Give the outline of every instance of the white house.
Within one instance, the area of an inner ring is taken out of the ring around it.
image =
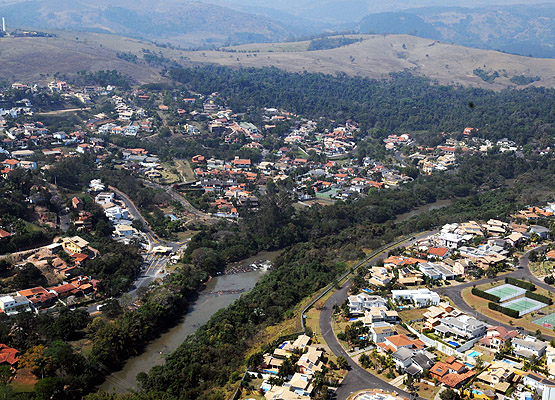
[[[517,338],[512,339],[513,353],[516,355],[527,358],[531,356],[542,357],[545,352],[547,345],[547,343],[536,338],[532,336],[527,336],[523,339]]]
[[[533,372],[528,372],[524,377],[522,382],[523,384],[532,388],[538,392],[538,394],[542,395],[542,400],[551,400],[555,399],[555,382],[537,373]]]
[[[95,203],[100,204],[106,204],[110,203],[114,201],[114,193],[110,192],[100,192],[95,198]]]
[[[420,288],[422,289],[402,290],[391,290],[393,301],[405,300],[409,300],[413,302],[416,306],[421,307],[426,306],[437,305],[441,302],[440,296],[436,293],[426,288]]]
[[[118,221],[122,219],[127,219],[129,218],[129,214],[127,209],[122,208],[118,206],[114,206],[114,207],[107,208],[105,211],[105,215],[112,221]]]
[[[31,311],[31,303],[26,297],[22,296],[15,296],[8,295],[0,297],[0,308],[4,313],[9,315],[12,314],[16,314],[23,311]]]
[[[349,296],[349,310],[351,314],[363,314],[365,310],[369,310],[374,307],[384,307],[388,310],[387,302],[382,297],[378,296],[374,296],[364,293],[360,293],[355,296]]]

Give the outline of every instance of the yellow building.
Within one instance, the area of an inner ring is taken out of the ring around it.
[[[62,246],[65,251],[72,253],[85,253],[88,249],[89,242],[83,239],[78,236],[76,236],[69,238],[62,238]]]

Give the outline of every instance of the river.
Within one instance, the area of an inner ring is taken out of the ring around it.
[[[402,222],[409,219],[414,216],[419,215],[432,210],[443,208],[449,206],[454,203],[452,199],[443,199],[438,201],[420,206],[408,212],[399,215],[395,218],[395,222]]]
[[[148,372],[153,366],[163,364],[166,356],[173,351],[190,335],[207,322],[215,312],[228,306],[241,296],[241,294],[252,289],[258,281],[267,271],[255,270],[247,272],[227,275],[216,276],[208,283],[195,302],[189,306],[189,310],[182,320],[175,326],[150,343],[142,354],[129,359],[121,370],[113,373],[106,377],[106,381],[101,385],[99,389],[109,392],[123,393],[130,389],[137,389],[136,376],[141,372]],[[275,252],[262,252],[240,263],[249,264],[255,261],[266,259],[274,260],[281,251]]]

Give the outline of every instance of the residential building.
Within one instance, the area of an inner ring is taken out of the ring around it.
[[[470,379],[476,373],[472,370],[468,370],[465,364],[458,361],[453,357],[449,357],[443,362],[437,362],[430,370],[431,376],[441,382],[445,386],[451,388],[457,388]]]
[[[555,399],[555,382],[535,372],[529,372],[524,375],[523,380],[523,384],[530,387],[538,392],[542,396],[542,400],[551,400]]]
[[[17,295],[16,296],[7,295],[0,297],[0,308],[5,314],[9,315],[16,314],[20,312],[31,311],[31,303],[26,297]]]
[[[375,296],[364,293],[360,293],[355,296],[349,296],[349,309],[350,313],[356,315],[363,315],[365,310],[369,310],[374,307],[383,307],[387,309],[387,301],[379,296]]]
[[[418,307],[428,306],[433,305],[437,305],[441,302],[440,296],[436,293],[426,288],[421,289],[403,290],[391,290],[393,301],[411,301]]]
[[[514,375],[517,370],[517,365],[501,361],[493,361],[488,368],[477,376],[477,379],[493,387],[497,392],[505,393],[508,389],[511,383],[515,382],[521,377],[518,375]]]
[[[15,349],[8,346],[4,344],[0,344],[0,365],[8,365],[15,368],[16,367],[19,360],[18,354],[18,350]]]
[[[508,341],[516,337],[519,333],[515,330],[509,330],[504,327],[500,326],[494,326],[487,329],[486,335],[479,340],[479,343],[488,348],[498,350]]]
[[[401,334],[399,335],[393,335],[385,338],[383,342],[377,343],[378,349],[384,352],[390,351],[393,353],[401,348],[405,348],[419,350],[424,348],[425,344],[419,339],[410,339],[406,334]]]
[[[85,240],[78,236],[76,236],[69,238],[62,238],[62,246],[67,252],[74,253],[83,253],[87,251],[89,243]]]
[[[370,327],[369,331],[373,342],[376,343],[380,343],[384,341],[386,337],[392,336],[397,334],[397,332],[394,325],[392,325],[386,322],[376,322]]]
[[[515,338],[512,340],[513,352],[516,355],[526,358],[533,356],[538,357],[542,357],[547,347],[547,343],[536,338],[532,336],[527,336],[524,338]]]
[[[453,335],[469,339],[480,337],[486,333],[488,326],[487,324],[465,314],[462,314],[457,317],[453,317],[451,316],[442,318],[439,325],[434,327],[434,331],[440,332],[445,335]]]

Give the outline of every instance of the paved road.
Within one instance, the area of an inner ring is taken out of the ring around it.
[[[348,361],[350,369],[346,377],[335,393],[335,397],[340,400],[346,399],[352,393],[361,390],[371,388],[377,388],[392,392],[395,391],[404,397],[409,398],[409,393],[405,392],[373,375],[351,359],[345,350],[339,343],[332,329],[332,315],[334,304],[341,305],[347,298],[350,285],[350,281],[348,281],[327,300],[321,312],[319,329],[324,339],[333,353],[337,356],[342,356]],[[374,263],[379,260],[387,258],[387,252],[394,248],[410,246],[415,242],[430,235],[437,233],[437,231],[422,233],[409,240],[387,249],[369,261],[368,263]]]
[[[348,361],[350,369],[345,379],[335,393],[335,397],[340,400],[346,399],[351,393],[368,388],[377,388],[389,391],[394,391],[408,398],[409,394],[373,375],[368,371],[361,367],[352,360],[336,338],[332,328],[332,316],[334,304],[340,305],[347,299],[350,281],[348,281],[326,301],[321,313],[319,328],[325,341],[336,356],[342,356]],[[452,299],[456,306],[465,312],[491,324],[504,326],[509,329],[515,328],[487,317],[473,309],[462,299],[461,292],[464,288],[475,285],[479,285],[502,279],[507,275],[522,280],[529,280],[538,286],[550,291],[555,289],[538,279],[529,271],[529,251],[520,260],[520,268],[502,277],[491,279],[487,278],[458,285],[448,286],[437,289],[439,293]],[[421,234],[416,238],[394,247],[407,246],[423,237],[434,233]],[[389,248],[374,258],[372,262],[385,258]],[[542,251],[546,246],[540,246],[534,250]],[[547,340],[551,340],[551,337],[543,336]]]
[[[509,329],[515,329],[515,326],[508,325],[495,320],[483,314],[480,310],[476,310],[469,306],[464,300],[461,293],[463,289],[474,285],[478,286],[487,283],[501,281],[506,277],[511,277],[523,280],[529,280],[537,286],[549,291],[554,291],[554,287],[547,284],[535,277],[529,270],[529,251],[520,258],[520,268],[510,273],[493,279],[487,278],[462,284],[442,287],[434,290],[441,295],[448,297],[453,301],[458,308],[470,315],[472,315],[478,319],[493,325],[499,325]],[[533,250],[540,251],[547,246],[543,245]],[[551,341],[552,337],[544,335],[544,339]],[[518,319],[515,323],[518,324]]]
[[[348,290],[350,286],[350,281],[345,284],[329,298],[321,312],[320,321],[320,330],[324,339],[333,353],[337,356],[342,356],[348,361],[350,369],[345,379],[335,393],[336,398],[341,400],[345,399],[352,393],[361,390],[371,388],[377,388],[391,392],[395,391],[403,396],[408,398],[409,394],[393,386],[368,372],[353,361],[337,340],[331,326],[333,308],[335,304],[341,305],[348,296]]]

